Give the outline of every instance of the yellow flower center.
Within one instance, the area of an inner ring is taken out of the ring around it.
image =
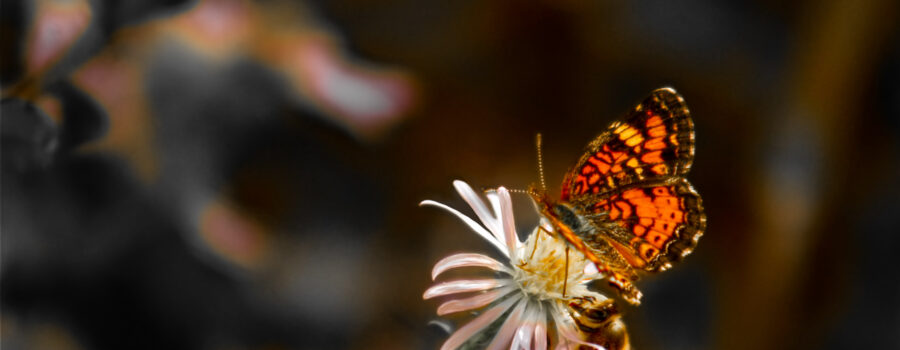
[[[570,248],[567,253],[567,244],[563,239],[540,228],[529,237],[519,252],[519,261],[513,262],[515,273],[514,278],[523,292],[539,300],[558,299],[564,299],[571,296],[571,291],[584,277],[583,268],[587,262],[581,253]]]

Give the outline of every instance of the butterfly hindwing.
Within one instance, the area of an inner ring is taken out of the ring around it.
[[[604,239],[608,240],[632,266],[649,271],[662,271],[679,261],[693,250],[706,227],[706,220],[700,196],[686,179],[679,177],[673,177],[660,181],[645,182],[629,186],[601,199],[575,203],[591,213],[605,213],[603,220],[617,224],[603,231]]]

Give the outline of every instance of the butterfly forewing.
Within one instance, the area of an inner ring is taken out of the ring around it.
[[[670,88],[663,88],[655,91],[632,111],[624,122],[613,123],[608,130],[596,138],[588,145],[585,153],[571,170],[564,181],[562,200],[569,201],[583,196],[603,194],[635,183],[685,174],[693,162],[694,142],[693,124],[683,98]]]

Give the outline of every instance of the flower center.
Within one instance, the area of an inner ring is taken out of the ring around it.
[[[539,230],[530,236],[519,252],[519,261],[513,262],[515,272],[513,277],[523,292],[538,300],[557,299],[571,295],[570,290],[579,283],[583,276],[583,268],[585,261],[581,254],[570,249],[567,256],[565,241],[553,235]]]

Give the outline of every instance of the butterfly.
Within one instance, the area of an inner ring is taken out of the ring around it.
[[[560,200],[553,200],[544,191],[530,190],[541,213],[570,246],[581,252],[628,303],[639,304],[642,294],[634,285],[640,271],[657,272],[665,270],[692,252],[707,226],[701,198],[685,176],[690,169],[694,158],[694,129],[690,114],[683,98],[672,88],[662,88],[654,91],[621,121],[615,122],[587,145],[585,152],[564,177]]]

